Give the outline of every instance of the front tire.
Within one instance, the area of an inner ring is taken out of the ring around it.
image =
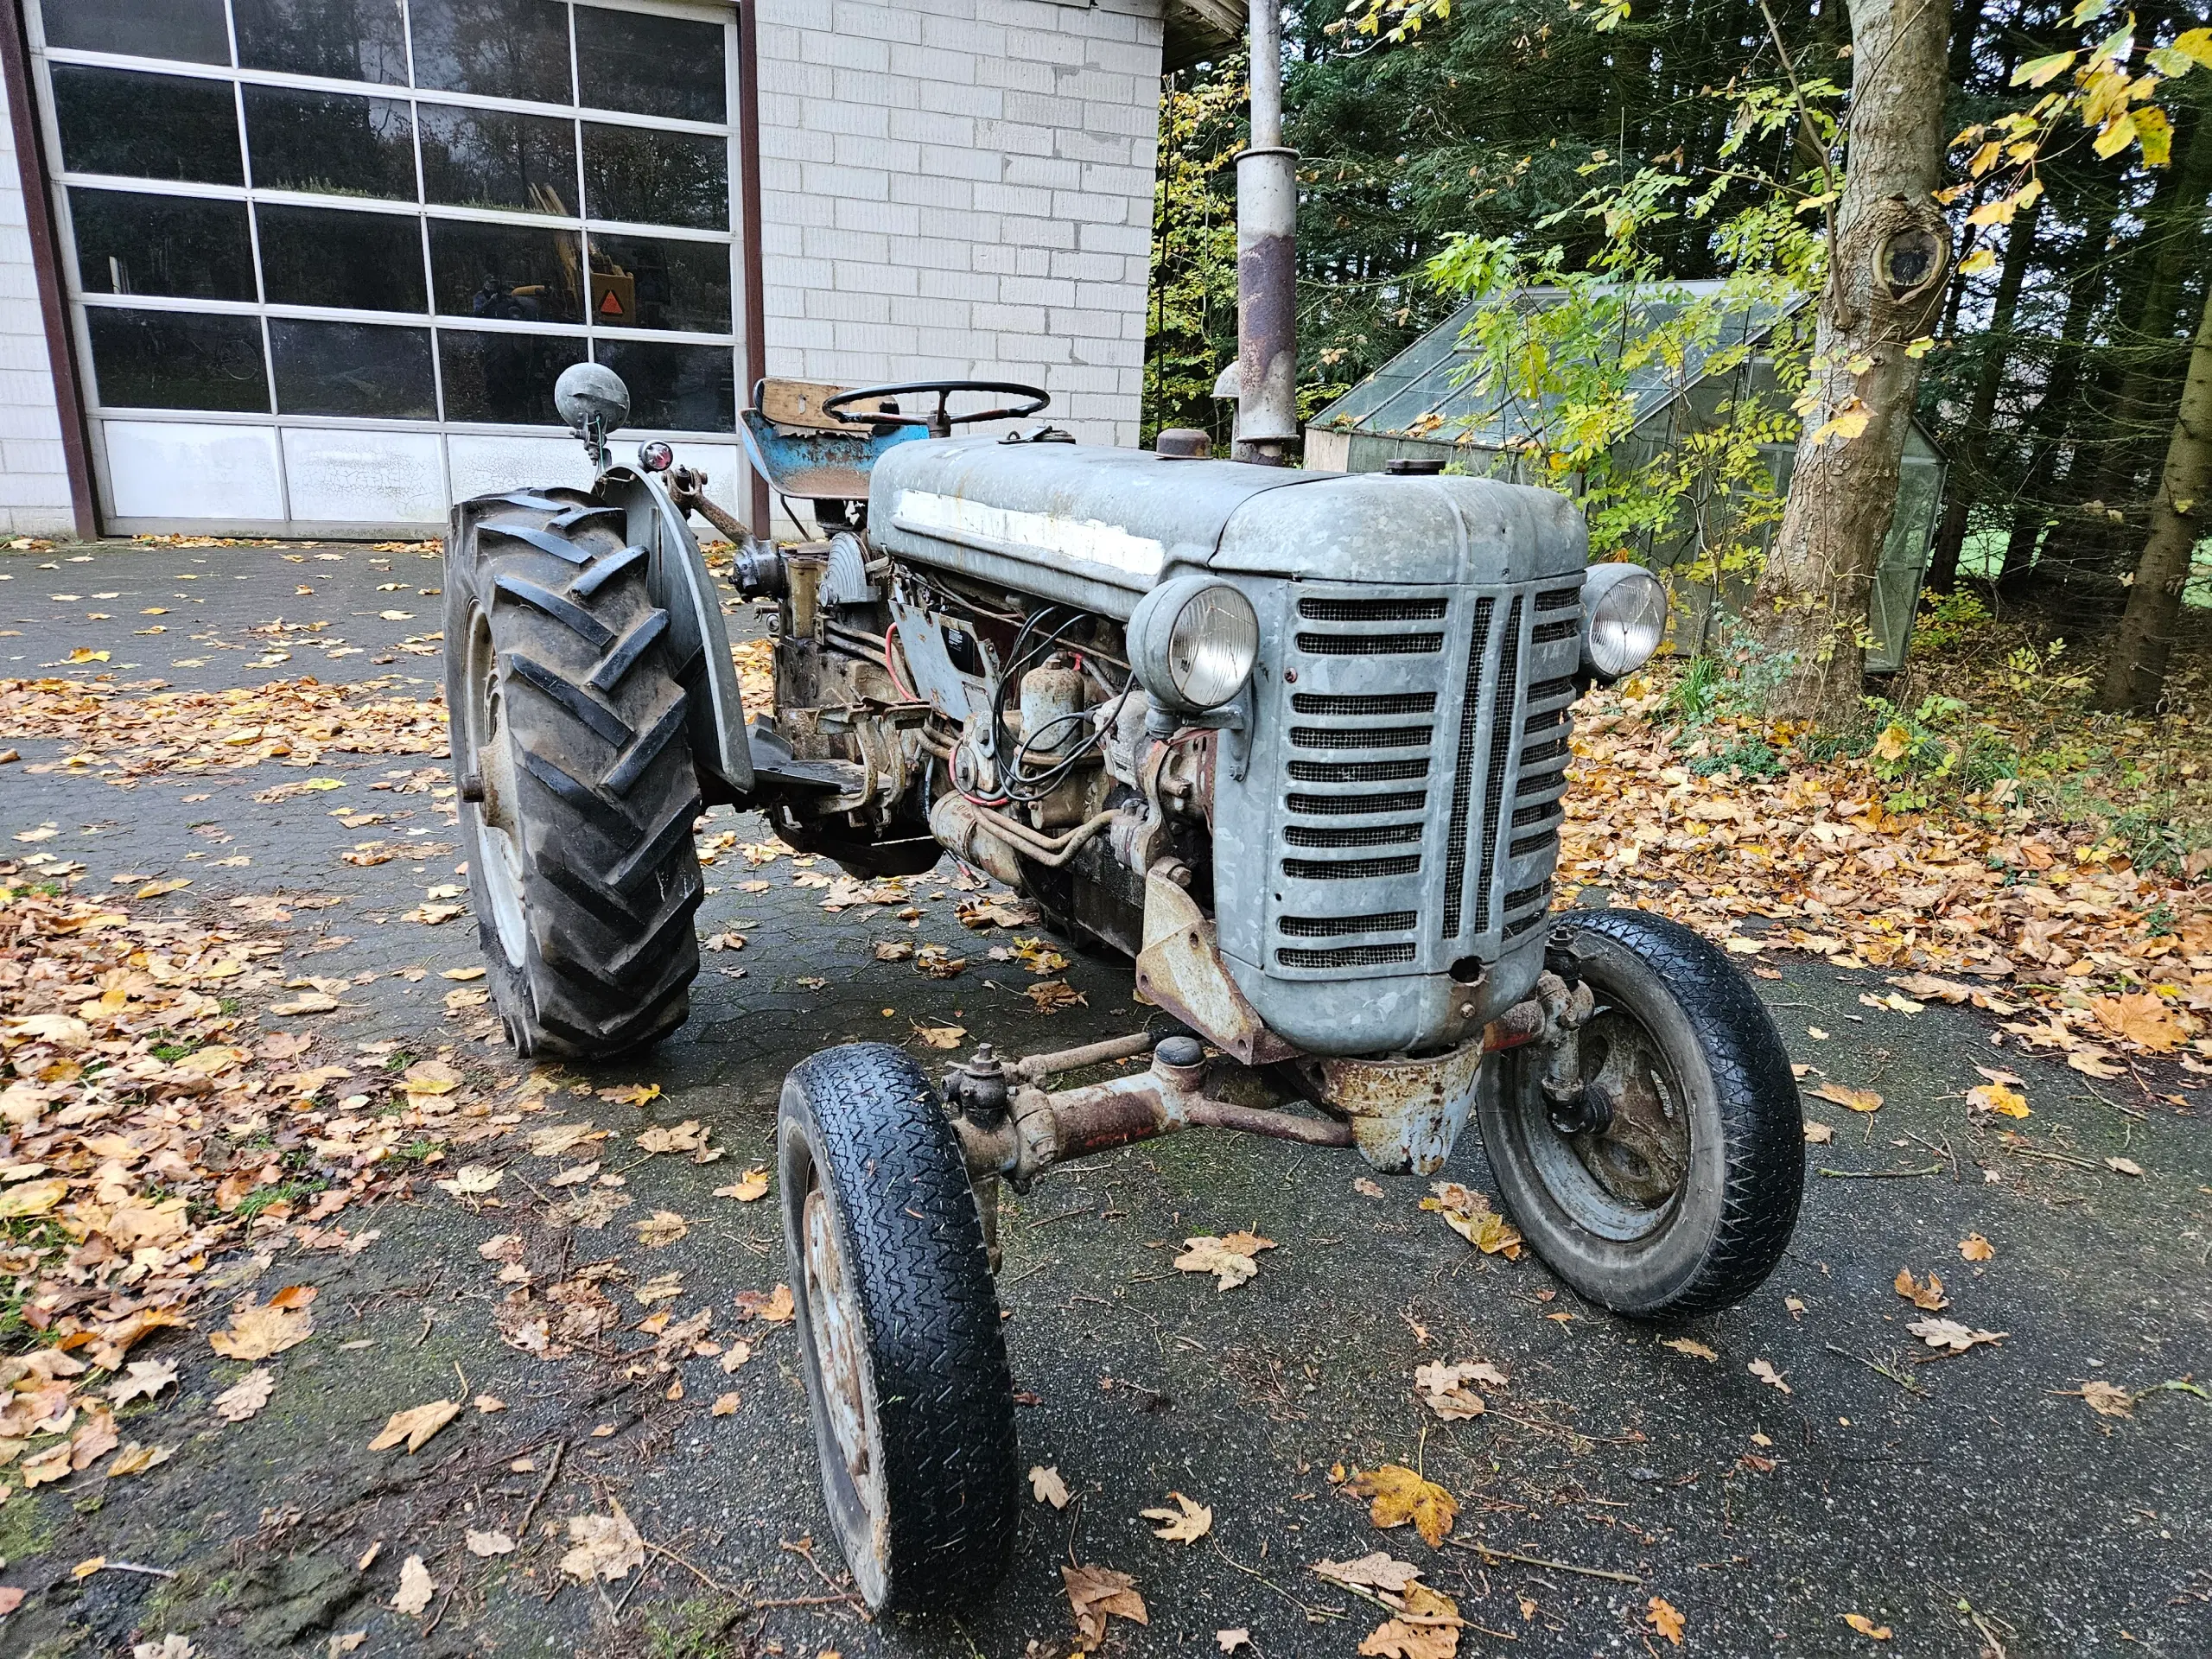
[[[647,1044],[683,1023],[699,962],[692,918],[703,891],[690,829],[701,801],[685,728],[685,694],[668,656],[667,615],[651,601],[645,549],[626,545],[626,514],[575,490],[479,498],[455,509],[445,574],[448,710],[472,891],[493,997],[518,1052],[598,1059]]]
[[[1553,1128],[1531,1050],[1508,1051],[1485,1067],[1477,1107],[1484,1148],[1510,1217],[1545,1264],[1580,1294],[1618,1313],[1644,1319],[1688,1318],[1727,1307],[1752,1293],[1778,1262],[1793,1231],[1803,1186],[1802,1114],[1786,1051],[1765,1007],[1723,953],[1686,927],[1637,910],[1611,909],[1558,918],[1576,935],[1572,948],[1599,1010],[1580,1033],[1584,1078],[1615,1103],[1613,1122],[1601,1134],[1564,1135]]]
[[[861,1043],[826,1050],[801,1063],[785,1080],[777,1128],[780,1195],[804,1379],[816,1432],[823,1495],[833,1528],[861,1595],[872,1610],[923,1611],[956,1608],[990,1592],[1011,1560],[1018,1516],[1018,1452],[1013,1390],[978,1209],[960,1147],[928,1078],[908,1055],[885,1044]]]

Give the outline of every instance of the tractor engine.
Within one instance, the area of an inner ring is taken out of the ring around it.
[[[1586,573],[1586,532],[1573,505],[1552,492],[1431,473],[1344,475],[1077,445],[1047,427],[1035,437],[897,444],[875,461],[861,522],[787,556],[776,656],[779,728],[753,740],[788,746],[778,827],[791,842],[874,874],[926,870],[944,848],[1030,894],[1054,923],[1136,957],[1140,993],[1249,1065],[1304,1057],[1435,1055],[1468,1044],[1539,980],[1567,763],[1568,708],[1592,673],[1586,643],[1605,620],[1585,611],[1618,588],[1636,626],[1640,589]]]

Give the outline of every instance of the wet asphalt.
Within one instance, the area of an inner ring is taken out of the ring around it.
[[[712,1306],[717,1340],[749,1337],[755,1357],[733,1376],[707,1358],[638,1378],[588,1357],[547,1363],[499,1341],[493,1268],[474,1248],[537,1208],[508,1183],[506,1205],[472,1211],[434,1192],[342,1218],[383,1233],[361,1255],[214,1265],[243,1284],[319,1283],[318,1338],[279,1357],[276,1399],[250,1423],[221,1426],[206,1403],[241,1370],[181,1332],[139,1351],[184,1362],[181,1394],[134,1408],[179,1454],[132,1482],[76,1481],[0,1505],[0,1580],[35,1592],[0,1628],[8,1653],[111,1655],[175,1630],[207,1655],[325,1652],[331,1635],[366,1630],[362,1654],[1064,1656],[1075,1642],[1058,1569],[1072,1560],[1132,1574],[1150,1624],[1114,1622],[1105,1652],[1213,1654],[1239,1628],[1258,1655],[1352,1655],[1382,1615],[1313,1576],[1309,1563],[1389,1549],[1459,1602],[1463,1656],[1673,1653],[1645,1617],[1654,1596],[1680,1610],[1688,1654],[2212,1655],[2212,1400],[2168,1382],[2212,1381],[2212,1170],[2196,1079],[2162,1062],[2097,1082],[2024,1049],[1985,1016],[1934,1004],[1912,1015],[1862,1003],[1881,976],[1784,958],[1756,983],[1806,1077],[1879,1090],[1877,1114],[1808,1102],[1835,1138],[1810,1147],[1804,1213],[1784,1265],[1743,1306],[1678,1329],[1630,1325],[1581,1303],[1534,1259],[1481,1256],[1417,1207],[1425,1180],[1367,1175],[1349,1154],[1200,1135],[1136,1147],[1050,1176],[1007,1212],[1001,1291],[1026,1466],[1055,1466],[1077,1500],[1064,1511],[1031,1502],[1005,1588],[957,1618],[870,1623],[829,1596],[842,1580],[815,1485],[812,1442],[789,1333],[738,1324],[733,1297],[787,1280],[772,1202],[738,1205],[712,1192],[768,1152],[783,1073],[818,1046],[952,1023],[1019,1053],[1118,1033],[1141,1018],[1124,968],[1076,951],[1066,976],[1089,1005],[1046,1017],[1020,996],[1030,977],[957,922],[948,868],[909,884],[922,918],[824,912],[785,860],[755,872],[727,849],[710,869],[701,934],[742,934],[743,950],[706,953],[689,1025],[651,1055],[582,1078],[661,1086],[644,1109],[565,1094],[544,1118],[636,1130],[696,1118],[728,1152],[717,1164],[657,1157],[626,1172],[634,1205],[605,1230],[531,1228],[533,1265],[683,1274],[682,1312]],[[385,1042],[518,1075],[512,1056],[443,1006],[440,970],[476,961],[473,922],[405,919],[461,857],[422,757],[326,755],[312,771],[345,787],[264,804],[252,795],[307,773],[271,766],[114,785],[38,766],[66,746],[0,735],[0,836],[54,823],[41,849],[86,866],[81,877],[191,875],[162,905],[235,921],[230,896],[279,893],[335,899],[281,925],[288,969],[359,980],[316,1025],[316,1060]],[[438,562],[416,551],[299,546],[0,553],[0,672],[223,687],[305,673],[425,697],[437,683]],[[1390,1461],[1419,1466],[1461,1504],[1446,1547],[1376,1529],[1332,1474]],[[606,1593],[563,1585],[547,1525],[619,1502],[661,1552]],[[365,1451],[389,1413],[454,1391],[456,1375],[509,1408],[461,1419],[415,1457]],[[1483,1418],[1446,1424],[1417,1402],[1412,1372],[1429,1361],[1488,1360],[1511,1379]],[[1274,1240],[1253,1281],[1227,1294],[1170,1264],[1183,1237],[1242,1228]],[[1942,1276],[1953,1318],[2003,1339],[1942,1356],[1910,1337],[1898,1270]],[[1967,1109],[1976,1063],[2017,1071],[2033,1109],[2011,1141]],[[1174,1490],[1212,1508],[1212,1532],[1192,1546],[1159,1540],[1139,1514]],[[558,1444],[563,1459],[516,1554],[480,1560],[462,1545],[467,1529],[517,1525]],[[874,954],[891,937],[946,944],[970,966],[942,982]],[[441,1586],[434,1630],[386,1606],[414,1553]],[[628,1223],[664,1208],[691,1224],[676,1245],[645,1251]],[[2131,1416],[2099,1416],[2078,1392],[2096,1380],[2137,1395]],[[371,868],[339,856],[372,834],[416,847]],[[1444,1175],[1495,1192],[1471,1132]],[[764,823],[722,809],[702,836],[765,839]],[[68,1573],[94,1554],[178,1574]],[[557,1166],[509,1149],[494,1159],[540,1182]],[[357,832],[330,815],[368,807],[388,821]],[[1976,1232],[1994,1258],[1961,1259]]]

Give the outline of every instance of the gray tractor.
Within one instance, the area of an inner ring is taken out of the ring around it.
[[[1066,938],[1126,955],[1157,1027],[1064,1052],[1007,1058],[981,1046],[936,1078],[896,1046],[851,1044],[817,1052],[789,1074],[779,1116],[777,1174],[827,1510],[861,1594],[875,1608],[953,1605],[988,1590],[1009,1559],[1018,1513],[1014,1394],[993,1283],[999,1195],[1072,1158],[1199,1127],[1353,1150],[1380,1172],[1435,1172],[1473,1118],[1510,1219],[1553,1272],[1583,1297],[1636,1319],[1682,1319],[1727,1306],[1761,1284],[1788,1244],[1802,1190],[1802,1116],[1786,1053],[1764,1007],[1724,956],[1683,927],[1633,909],[1550,909],[1575,698],[1649,658],[1667,624],[1663,590],[1636,566],[1588,563],[1580,515],[1559,494],[1397,464],[1385,474],[1342,475],[1208,459],[1202,434],[1165,432],[1155,453],[1081,445],[1049,425],[955,436],[959,425],[1029,417],[1046,404],[1033,388],[952,383],[852,390],[764,382],[742,422],[753,464],[787,495],[810,499],[826,539],[784,549],[749,540],[658,443],[613,466],[605,442],[626,410],[620,381],[591,365],[564,374],[559,399],[599,466],[590,490],[512,491],[454,509],[446,579],[448,699],[474,895],[495,1001],[519,1051],[600,1058],[654,1040],[685,1019],[702,882],[691,833],[702,802],[757,807],[785,842],[862,874],[919,874],[948,853],[1026,893]],[[777,601],[773,716],[744,719],[716,588],[687,523],[696,511],[734,537],[738,592]]]

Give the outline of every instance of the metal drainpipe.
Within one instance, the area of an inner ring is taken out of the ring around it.
[[[1297,372],[1294,240],[1297,200],[1296,152],[1282,144],[1281,0],[1249,0],[1251,144],[1236,159],[1240,394],[1233,453],[1239,461],[1282,466],[1298,436],[1295,399]]]
[[[742,233],[745,381],[738,402],[749,407],[766,372],[765,295],[759,95],[759,58],[756,0],[738,0],[740,168],[739,182]],[[753,537],[773,546],[773,530],[769,483],[747,463],[740,463],[749,480],[748,516]]]

